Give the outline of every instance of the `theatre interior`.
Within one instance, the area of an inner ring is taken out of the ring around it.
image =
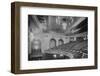
[[[36,60],[47,60],[64,59],[79,59],[88,58],[88,18],[86,17],[69,16],[60,16],[44,15],[28,15],[28,59],[29,61]]]

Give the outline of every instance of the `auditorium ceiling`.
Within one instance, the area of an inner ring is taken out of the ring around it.
[[[34,30],[37,29],[39,30],[37,31],[41,30],[41,32],[48,33],[46,32],[52,31],[58,33],[64,33],[66,35],[72,34],[76,33],[87,32],[88,28],[88,18],[87,17],[83,17],[69,16],[53,16],[39,15],[29,15],[28,19],[29,27],[33,28]]]

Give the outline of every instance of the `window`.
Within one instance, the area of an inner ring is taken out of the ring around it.
[[[56,46],[56,40],[55,39],[51,39],[49,44],[49,48],[57,47]]]
[[[61,38],[60,40],[59,38],[58,45],[60,45],[64,44],[64,42]]]

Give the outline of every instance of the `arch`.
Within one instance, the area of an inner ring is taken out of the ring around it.
[[[56,39],[52,38],[51,40],[50,38],[49,47],[50,48],[56,47]]]
[[[63,39],[59,39],[58,41],[58,45],[60,45],[64,44],[64,40]]]

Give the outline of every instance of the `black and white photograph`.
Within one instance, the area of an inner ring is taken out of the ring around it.
[[[64,16],[48,15],[34,15],[29,14],[28,17],[28,59],[29,61],[40,60],[51,60],[68,59],[84,59],[88,58],[88,17],[68,16]]]
[[[23,2],[15,2],[11,4],[11,52],[11,72],[16,74],[35,73],[51,72],[64,71],[84,70],[91,69],[97,69],[97,61],[98,53],[97,48],[98,44],[97,33],[97,23],[98,19],[97,12],[97,7],[91,6],[71,5],[66,5],[41,3]]]

